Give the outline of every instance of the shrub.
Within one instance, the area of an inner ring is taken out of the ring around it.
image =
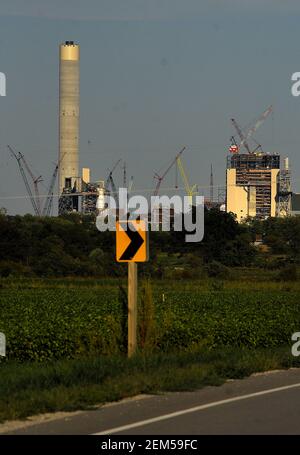
[[[281,281],[296,281],[298,277],[297,268],[295,264],[287,264],[278,274],[278,279]]]
[[[23,265],[23,264],[7,260],[5,261],[1,261],[0,264],[0,277],[4,277],[5,278],[11,276],[32,276],[34,275],[30,267]]]
[[[227,279],[231,277],[230,269],[228,267],[217,261],[213,261],[209,263],[208,263],[205,268],[208,276],[211,277]]]

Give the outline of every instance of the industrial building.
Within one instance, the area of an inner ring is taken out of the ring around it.
[[[87,215],[95,214],[99,208],[100,210],[99,201],[103,201],[103,205],[102,209],[104,209],[104,196],[106,193],[104,181],[90,182],[90,168],[82,168],[82,176],[76,179],[76,186],[64,188],[59,200],[59,205],[58,212],[60,215],[68,213],[77,212]]]
[[[230,119],[237,133],[240,143],[232,135],[229,150],[230,154],[227,158],[226,181],[226,211],[235,213],[238,223],[248,218],[265,219],[269,217],[281,216],[286,216],[290,214],[291,208],[291,184],[289,164],[288,158],[285,158],[281,164],[281,158],[279,154],[272,154],[264,152],[261,145],[253,138],[254,134],[272,112],[273,108],[269,106],[252,125],[246,129],[241,127],[234,118]]]
[[[276,154],[267,154],[262,152],[252,153],[240,153],[236,152],[227,157],[226,184],[226,211],[235,213],[238,223],[250,217],[261,219],[278,216],[286,216],[290,214],[291,200],[290,174],[288,158],[284,158],[284,165],[282,170],[280,166],[280,155]]]
[[[79,123],[80,101],[80,70],[79,66],[80,58],[80,46],[73,41],[67,41],[60,45],[59,60],[59,156],[58,160],[59,166],[58,186],[59,190],[58,214],[74,212],[80,212],[84,214],[89,214],[96,213],[96,205],[99,195],[104,194],[104,182],[100,181],[93,183],[90,180],[90,172],[89,168],[83,168],[80,176],[79,167]]]
[[[68,41],[60,45],[59,78],[59,193],[61,194],[65,188],[69,189],[78,186],[77,180],[79,175],[79,46],[72,41]]]
[[[10,152],[17,162],[36,216],[50,216],[53,208],[54,189],[58,173],[58,215],[75,212],[85,214],[95,214],[105,209],[105,194],[114,195],[117,211],[119,206],[118,190],[113,178],[113,173],[123,160],[118,159],[110,171],[106,180],[91,181],[90,168],[79,169],[79,132],[80,94],[80,47],[72,41],[65,41],[59,48],[59,148],[58,159],[44,203],[42,203],[38,186],[43,179],[41,175],[34,175],[23,155],[8,146]],[[232,136],[226,170],[226,192],[222,187],[218,187],[218,203],[214,199],[213,169],[211,164],[210,181],[210,197],[205,199],[206,209],[218,208],[235,214],[238,222],[251,218],[263,219],[276,216],[286,216],[299,211],[296,199],[292,197],[289,161],[286,157],[281,164],[281,155],[265,153],[253,137],[256,131],[271,113],[273,108],[269,106],[250,128],[241,128],[234,118],[230,120],[237,133],[238,141]],[[199,193],[198,186],[190,183],[182,161],[182,155],[187,147],[183,147],[171,161],[165,171],[153,174],[156,181],[153,196],[158,196],[161,184],[171,169],[175,168],[175,189],[178,190],[177,176],[179,172],[191,206],[193,201],[193,196]],[[166,214],[164,208],[158,206],[153,219],[160,227]],[[126,163],[122,165],[123,173],[123,188],[127,188],[129,195],[133,184],[133,176],[127,185]],[[173,221],[175,213],[169,212],[167,219]],[[256,144],[253,148],[249,140]]]

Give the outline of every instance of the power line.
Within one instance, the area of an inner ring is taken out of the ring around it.
[[[29,199],[29,195],[21,195],[1,196],[0,194],[0,199]],[[95,193],[93,192],[82,192],[78,193],[63,193],[63,198],[64,197],[74,197],[74,195],[81,195],[85,196],[90,195],[95,195]],[[150,188],[146,189],[141,189],[131,190],[131,193],[139,194],[142,193],[142,194],[149,193],[153,193],[153,188]],[[168,188],[161,188],[161,192],[166,191],[175,191],[173,192],[185,191],[185,187],[179,187],[177,188],[172,187]],[[198,189],[200,188],[205,189],[209,189],[210,185],[204,186],[197,185]],[[52,194],[51,198],[57,198],[62,196],[61,194]],[[225,188],[224,184],[220,186],[215,185],[214,188]],[[50,197],[47,195],[39,195],[39,198],[45,198]],[[110,194],[114,194],[114,192],[110,192]]]

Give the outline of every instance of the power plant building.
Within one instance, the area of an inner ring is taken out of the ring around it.
[[[59,202],[59,214],[67,212],[78,211],[78,197],[74,194],[80,190],[79,167],[79,67],[79,61],[80,57],[79,46],[72,41],[67,41],[60,45],[59,70],[59,172],[58,176]]]
[[[274,153],[273,155],[261,152],[257,153],[234,153],[228,157],[227,161],[226,180],[226,211],[235,213],[238,223],[250,217],[261,219],[265,219],[269,217],[282,216],[288,215],[290,210],[290,176],[288,166],[288,159],[284,159],[284,169],[280,170],[280,155]]]
[[[73,188],[79,175],[79,46],[72,41],[68,41],[60,45],[59,84],[59,193],[61,194],[65,188]]]
[[[80,212],[84,214],[89,214],[96,213],[97,207],[96,207],[98,196],[104,192],[104,181],[99,181],[93,184],[90,180],[90,168],[83,168],[81,173],[79,167],[79,124],[80,102],[80,71],[79,67],[80,57],[80,46],[72,41],[66,41],[60,46],[59,59],[59,174],[58,179],[59,193],[58,214],[62,214],[74,212]]]

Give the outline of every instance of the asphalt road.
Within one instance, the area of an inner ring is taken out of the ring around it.
[[[5,432],[5,434],[28,434],[35,435],[66,434],[70,435],[83,434],[164,435],[203,435],[217,434],[224,435],[237,434],[241,435],[250,434],[300,434],[300,368],[257,375],[241,380],[230,381],[219,387],[209,387],[193,392],[174,393],[136,398],[105,406],[93,411],[82,412],[66,417]],[[0,432],[6,428],[0,425]]]

